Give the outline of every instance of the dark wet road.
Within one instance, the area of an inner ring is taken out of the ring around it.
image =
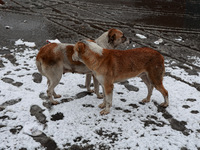
[[[0,46],[12,47],[17,39],[23,39],[27,41],[35,42],[38,49],[45,44],[47,39],[58,39],[62,42],[73,43],[85,38],[95,38],[110,28],[116,28],[121,29],[132,42],[129,46],[124,47],[120,47],[120,49],[124,49],[136,47],[151,47],[161,52],[164,56],[177,62],[177,64],[185,64],[191,66],[190,72],[195,73],[200,70],[200,66],[194,58],[200,58],[200,1],[196,0],[182,0],[178,1],[174,0],[155,0],[151,1],[143,0],[94,0],[53,0],[49,1],[37,0],[4,0],[5,4],[0,7]],[[146,39],[141,39],[136,36],[136,34],[141,34],[147,37]],[[164,42],[158,45],[154,43],[156,41],[161,38]],[[193,83],[197,89],[200,85],[199,83]],[[5,53],[2,50],[1,53]]]

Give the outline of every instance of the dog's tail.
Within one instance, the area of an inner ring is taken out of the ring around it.
[[[42,68],[42,66],[40,60],[36,60],[36,65],[39,72],[43,75],[44,75]]]

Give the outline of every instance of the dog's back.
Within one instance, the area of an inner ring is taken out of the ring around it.
[[[138,76],[143,72],[150,72],[154,71],[159,73],[159,77],[162,77],[164,72],[164,59],[162,55],[158,52],[157,51],[150,48],[135,48],[137,49],[124,50],[126,51],[117,50],[103,49],[102,54],[103,55],[95,55],[97,56],[96,60],[98,65],[95,67],[97,72],[108,77],[108,76],[112,76],[113,80],[116,82],[129,78],[136,76]]]

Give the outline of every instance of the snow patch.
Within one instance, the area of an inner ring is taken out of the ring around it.
[[[35,47],[36,46],[34,42],[29,42],[21,40],[23,39],[18,39],[20,40],[15,41],[15,45],[17,46],[20,45],[24,45],[28,47]]]
[[[136,36],[142,39],[147,39],[147,37],[141,34],[136,34]]]

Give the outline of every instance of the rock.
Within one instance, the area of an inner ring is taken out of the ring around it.
[[[56,150],[58,148],[56,143],[55,142],[55,141],[50,138],[45,135],[47,134],[42,133],[41,135],[37,136],[32,136],[33,139],[37,142],[42,143],[40,144],[46,148],[46,150]]]
[[[12,84],[14,81],[13,79],[9,78],[5,77],[7,78],[3,78],[1,79],[3,82]]]
[[[197,99],[189,98],[185,101],[195,102],[196,100]]]
[[[3,81],[3,82],[11,84],[15,86],[19,87],[23,85],[23,83],[19,82],[14,82],[14,80],[10,78],[5,77],[5,78],[0,79]]]
[[[5,107],[16,104],[17,103],[21,101],[21,98],[17,99],[14,99],[7,101],[2,104],[1,103],[1,108],[0,109],[3,108],[5,109]]]
[[[43,102],[43,106],[50,110],[51,110],[52,106],[53,105],[49,102]]]
[[[10,61],[13,65],[19,65],[19,64],[15,62],[17,61],[16,58],[11,54],[7,54],[3,56]]]
[[[22,130],[23,126],[19,125],[17,126],[13,127],[15,128],[10,129],[10,132],[13,134],[17,134]]]
[[[90,104],[84,104],[81,106],[85,107],[89,107],[94,108],[94,106]]]
[[[0,111],[3,111],[5,108],[6,107],[0,106]]]
[[[32,77],[33,75],[33,81],[36,83],[41,83],[42,79],[42,75],[39,73],[35,73],[37,72],[33,73]]]
[[[192,110],[191,113],[194,114],[198,114],[200,112],[197,110]]]
[[[125,81],[123,81],[118,84],[124,85],[129,84],[129,81],[127,80]]]
[[[127,109],[123,110],[125,113],[131,113],[131,111]]]
[[[40,93],[39,97],[43,100],[48,100],[48,96],[45,95],[45,93]]]
[[[124,86],[130,91],[133,91],[138,92],[139,90],[140,89],[134,86],[129,84],[125,84]]]
[[[139,106],[135,104],[129,104],[129,106],[131,106],[133,108],[138,108]]]
[[[123,102],[126,102],[126,99],[119,99]]]
[[[75,98],[78,99],[82,98],[88,95],[92,95],[92,93],[87,91],[82,91],[84,92],[81,92],[77,94],[76,94]]]
[[[24,84],[20,82],[16,82],[11,85],[13,85],[17,87],[19,87],[23,85]]]
[[[61,103],[69,102],[75,99],[71,98],[65,98],[61,100]]]
[[[170,124],[172,128],[173,129],[178,131],[182,131],[182,133],[185,129],[186,130],[185,124],[186,125],[188,123],[185,122],[176,120],[176,119],[173,118],[169,120]]]
[[[54,115],[51,115],[51,120],[54,121],[58,120],[62,120],[64,117],[63,113],[59,112]]]
[[[0,60],[0,68],[1,68],[5,67],[2,60]]]
[[[47,122],[46,117],[42,112],[45,110],[41,109],[38,105],[32,105],[30,109],[30,111],[31,115],[36,117],[36,118],[40,123],[45,124]]]
[[[125,94],[122,92],[117,92],[118,96],[119,95]]]

